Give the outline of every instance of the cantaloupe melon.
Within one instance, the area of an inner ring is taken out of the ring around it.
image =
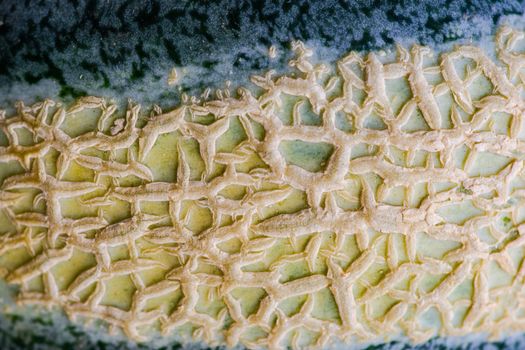
[[[278,77],[271,73],[251,78],[258,90],[218,91],[215,100],[185,96],[181,105],[167,112],[155,107],[147,114],[133,101],[122,116],[112,102],[98,97],[83,97],[70,106],[49,99],[30,106],[18,103],[15,115],[0,117],[0,271],[6,282],[20,286],[18,302],[57,306],[78,322],[99,318],[137,341],[148,341],[156,332],[210,344],[270,348],[325,346],[333,341],[366,342],[405,336],[417,343],[433,337],[485,333],[497,336],[501,333],[525,330],[525,194],[524,161],[525,152],[524,33],[503,27],[496,36],[497,60],[476,46],[461,46],[434,56],[428,48],[418,46],[383,55],[350,53],[334,66],[310,63],[311,51],[299,42],[293,43],[292,73]]]

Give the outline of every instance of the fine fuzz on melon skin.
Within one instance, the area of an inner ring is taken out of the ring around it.
[[[463,46],[434,57],[428,48],[415,46],[409,51],[399,46],[396,57],[352,53],[340,60],[335,68],[309,63],[311,53],[300,41],[292,44],[297,57],[289,63],[296,71],[288,76],[274,77],[272,72],[252,79],[259,89],[257,94],[241,88],[233,98],[228,90],[217,91],[218,100],[206,101],[186,97],[182,105],[166,113],[156,106],[147,116],[131,101],[124,116],[119,116],[113,104],[99,97],[84,97],[68,108],[50,99],[29,107],[18,103],[16,115],[0,118],[0,269],[7,282],[20,286],[19,302],[61,307],[71,317],[102,319],[137,341],[147,341],[154,330],[217,345],[271,348],[325,346],[332,341],[375,341],[403,335],[418,343],[432,337],[486,333],[493,334],[525,330],[524,288],[525,268],[525,185],[523,162],[525,139],[523,84],[525,63],[523,33],[502,27],[496,38],[498,63],[477,47]]]

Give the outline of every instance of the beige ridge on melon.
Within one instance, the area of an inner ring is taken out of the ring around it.
[[[332,66],[311,63],[312,51],[298,41],[291,45],[297,56],[289,63],[295,73],[276,77],[273,71],[251,78],[261,91],[257,95],[242,87],[234,98],[228,89],[218,91],[216,100],[184,96],[181,105],[166,113],[156,105],[148,116],[132,101],[123,116],[112,102],[98,97],[83,97],[69,107],[49,99],[29,107],[19,102],[14,116],[0,115],[0,274],[9,283],[20,286],[17,302],[61,307],[73,320],[99,319],[137,341],[149,341],[156,332],[208,344],[276,349],[326,346],[334,341],[361,342],[385,340],[405,335],[416,343],[434,337],[487,333],[494,336],[525,329],[525,216],[524,33],[505,27],[495,36],[498,62],[494,62],[480,47],[460,46],[436,56],[427,48],[415,45],[409,52],[398,45],[397,56],[351,53]]]

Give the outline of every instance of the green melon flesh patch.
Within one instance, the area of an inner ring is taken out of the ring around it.
[[[137,341],[148,341],[156,332],[215,345],[280,348],[327,345],[331,341],[374,341],[403,335],[418,343],[436,335],[451,336],[483,332],[494,334],[525,329],[525,235],[525,124],[523,33],[503,27],[495,38],[499,63],[493,62],[482,49],[466,45],[432,58],[430,50],[416,45],[409,52],[400,47],[396,55],[349,54],[332,67],[309,62],[312,52],[296,41],[293,74],[275,77],[270,74],[252,77],[260,92],[239,89],[233,98],[229,91],[219,91],[217,100],[184,99],[184,103],[167,113],[156,107],[148,114],[131,102],[124,116],[118,113],[114,104],[99,97],[83,97],[70,107],[48,100],[29,107],[19,103],[16,115],[0,117],[0,277],[20,287],[19,302],[62,307],[71,318],[103,320]]]

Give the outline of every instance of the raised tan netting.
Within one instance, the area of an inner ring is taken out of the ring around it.
[[[28,107],[20,103],[14,116],[0,118],[0,267],[7,282],[20,285],[19,302],[61,306],[74,320],[101,319],[135,339],[148,340],[157,330],[214,344],[243,344],[249,347],[324,346],[330,340],[365,341],[403,334],[418,342],[436,335],[460,335],[475,332],[525,331],[525,225],[525,185],[523,158],[525,154],[524,96],[525,64],[523,33],[503,28],[496,37],[498,64],[478,47],[462,46],[436,57],[425,47],[397,48],[397,57],[372,53],[364,56],[353,53],[340,60],[335,67],[313,64],[307,59],[312,53],[300,43],[294,43],[293,73],[275,78],[271,72],[251,79],[258,87],[257,93],[241,88],[233,98],[227,90],[218,91],[214,102],[185,97],[182,105],[167,113],[157,107],[147,116],[132,102],[123,117],[112,103],[96,97],[84,97],[68,108],[49,100]]]

